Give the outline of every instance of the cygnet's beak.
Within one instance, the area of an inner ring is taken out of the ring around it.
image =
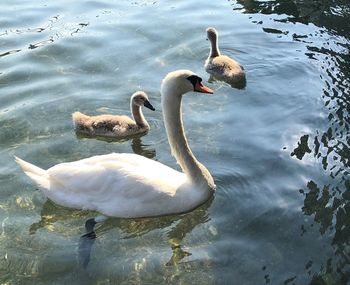
[[[155,111],[155,109],[150,102],[146,99],[144,103],[144,106],[153,111]]]
[[[202,82],[197,81],[195,85],[194,91],[196,91],[202,93],[213,94],[214,92],[213,90],[206,86],[201,83]]]

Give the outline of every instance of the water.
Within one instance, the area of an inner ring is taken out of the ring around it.
[[[349,255],[349,190],[349,59],[350,9],[346,1],[287,2],[283,1],[203,1],[89,1],[49,3],[45,1],[6,1],[1,2],[0,33],[0,146],[0,186],[0,282],[5,284],[346,284],[350,280]],[[84,222],[97,213],[68,209],[48,202],[14,162],[13,154],[46,168],[58,163],[113,152],[134,152],[157,160],[178,169],[167,143],[161,113],[159,89],[161,80],[167,72],[182,68],[191,69],[207,80],[203,65],[209,50],[204,29],[214,25],[220,33],[220,45],[222,52],[237,59],[247,70],[247,87],[243,90],[233,89],[221,83],[209,84],[217,91],[213,96],[197,95],[184,97],[184,123],[192,150],[211,172],[218,187],[215,197],[191,213],[161,218],[132,220],[112,219],[95,227],[97,238],[92,245],[90,261],[85,270],[78,263],[79,238],[84,232]],[[77,110],[92,114],[112,113],[129,114],[129,96],[138,89],[146,90],[157,112],[144,110],[152,128],[147,136],[115,142],[76,137],[72,127],[71,113]]]

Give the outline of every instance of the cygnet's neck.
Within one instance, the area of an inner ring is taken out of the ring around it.
[[[214,189],[214,182],[208,170],[196,159],[189,146],[184,131],[181,113],[181,104],[182,96],[178,94],[166,86],[162,90],[162,105],[164,121],[167,134],[172,153],[181,167],[183,171],[191,182],[202,187]]]
[[[220,56],[220,53],[218,45],[218,35],[217,35],[214,37],[210,38],[211,47],[209,57],[215,57]]]
[[[139,127],[149,127],[149,125],[144,116],[142,110],[141,106],[136,105],[135,103],[131,102],[131,111],[134,119],[136,123]]]

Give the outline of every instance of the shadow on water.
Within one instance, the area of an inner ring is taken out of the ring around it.
[[[91,256],[92,249],[95,242],[100,237],[114,229],[119,228],[122,234],[120,239],[132,239],[140,237],[152,231],[171,227],[167,234],[168,241],[172,254],[165,266],[171,266],[177,264],[186,257],[191,255],[191,253],[183,249],[182,242],[186,235],[190,233],[197,225],[204,224],[210,220],[208,210],[213,200],[213,196],[211,199],[193,211],[179,215],[174,215],[151,218],[127,219],[111,218],[101,223],[96,224],[97,229],[95,229],[95,223],[93,219],[88,219],[85,224],[85,233],[80,237],[77,250],[78,258],[78,264],[83,268],[87,268],[90,260],[94,256]],[[76,216],[78,218],[85,217],[89,213],[70,209],[56,205],[48,199],[44,204],[41,213],[41,220],[31,225],[29,230],[31,234],[35,234],[38,229],[47,227],[57,222],[65,220],[68,217]]]
[[[295,145],[298,145],[290,155],[300,160],[312,157],[324,170],[323,174],[328,183],[311,180],[307,182],[306,188],[298,190],[304,197],[303,213],[307,216],[312,216],[319,225],[319,234],[332,236],[333,255],[326,260],[319,272],[314,274],[310,284],[348,284],[350,280],[350,183],[349,175],[350,159],[350,87],[350,27],[349,22],[350,10],[348,1],[339,0],[335,1],[323,1],[319,0],[311,1],[270,1],[240,0],[233,2],[234,10],[249,14],[279,15],[272,21],[279,24],[280,29],[272,28],[267,26],[269,22],[257,21],[252,16],[253,22],[263,26],[264,31],[279,36],[291,36],[293,41],[305,43],[306,49],[305,55],[320,68],[320,77],[324,84],[322,97],[325,108],[328,112],[328,125],[323,129],[312,130],[309,134],[303,134]],[[286,23],[313,24],[319,28],[314,34],[296,35],[298,34],[289,35]],[[303,224],[302,232],[308,231]]]

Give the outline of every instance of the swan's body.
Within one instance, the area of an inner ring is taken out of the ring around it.
[[[161,91],[164,120],[167,133],[172,152],[184,172],[177,171],[163,164],[135,154],[111,154],[96,156],[73,162],[57,164],[46,171],[16,157],[16,162],[21,166],[24,172],[38,184],[46,196],[58,204],[69,207],[82,209],[95,210],[105,215],[110,216],[129,218],[156,216],[186,212],[195,208],[205,202],[212,194],[215,189],[214,181],[208,170],[196,160],[187,143],[183,128],[181,114],[181,100],[184,93],[194,90],[210,94],[212,91],[200,83],[201,79],[190,71],[180,70],[167,75],[163,81]]]
[[[134,120],[127,116],[110,115],[88,116],[82,113],[78,112],[73,113],[72,116],[76,132],[91,136],[101,136],[119,138],[123,138],[134,135],[149,132],[150,127],[143,114],[141,108],[142,105],[154,111],[153,107],[150,103],[146,94],[141,91],[137,91],[131,96],[130,105],[131,110]]]
[[[238,62],[231,58],[225,55],[221,55],[218,45],[218,33],[215,28],[207,28],[207,36],[211,43],[211,47],[209,55],[204,65],[205,69],[214,79],[225,82],[231,85],[232,87],[241,88],[245,87],[246,81],[246,77],[245,72],[242,66]]]

